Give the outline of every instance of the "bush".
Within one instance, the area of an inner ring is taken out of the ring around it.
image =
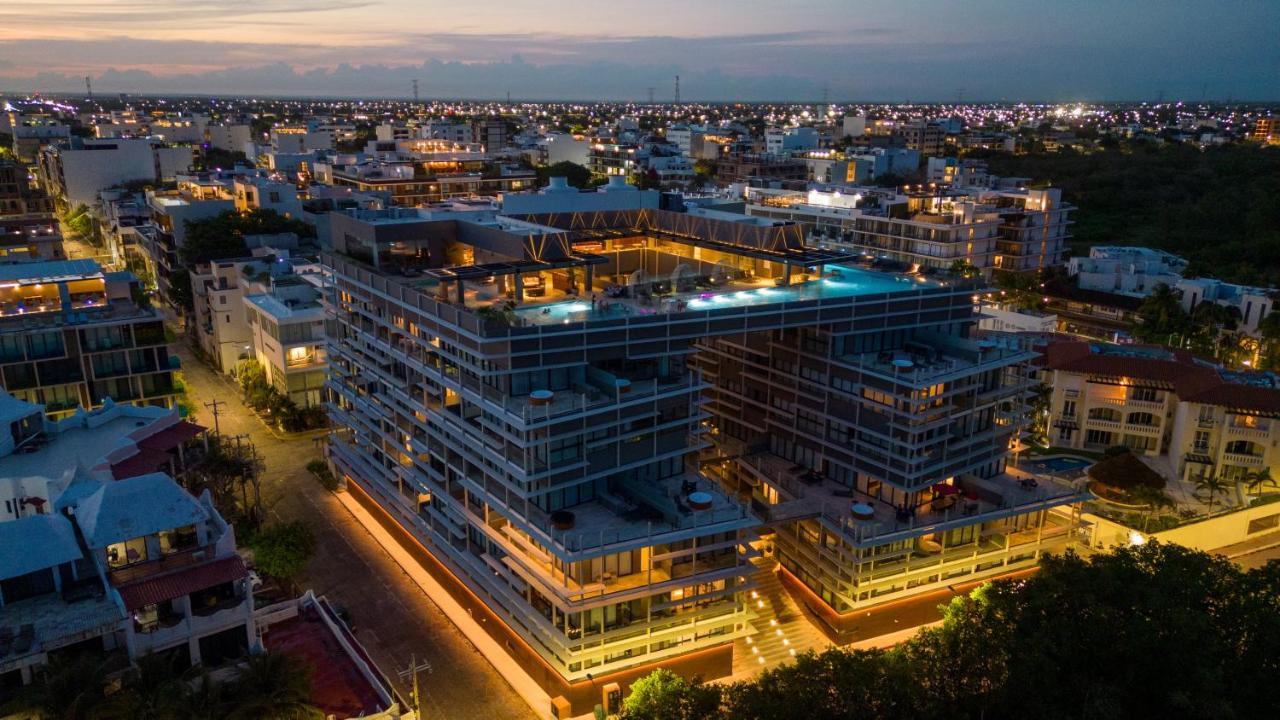
[[[309,462],[306,466],[307,470],[319,479],[323,487],[332,492],[338,489],[338,481],[327,464],[322,460],[316,459]]]
[[[253,550],[255,565],[261,572],[286,584],[292,586],[297,578],[307,566],[315,551],[315,539],[310,527],[299,521],[273,525],[254,533],[248,543]]]

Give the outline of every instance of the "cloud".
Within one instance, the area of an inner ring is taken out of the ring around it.
[[[0,89],[79,93],[87,74],[101,92],[406,97],[415,78],[424,96],[461,98],[584,99],[641,99],[652,86],[658,99],[670,99],[674,75],[681,75],[682,98],[720,101],[817,100],[827,90],[833,100],[941,100],[954,98],[961,87],[969,99],[1072,100],[1199,96],[1204,87],[1210,97],[1280,98],[1280,47],[1268,33],[1266,17],[1199,24],[1127,5],[1110,14],[1080,9],[1068,24],[1044,10],[1015,3],[973,25],[972,11],[920,0],[904,3],[900,12],[847,12],[847,6],[822,0],[794,0],[784,8],[775,3],[738,0],[744,13],[711,15],[701,1],[687,6],[686,22],[671,23],[673,1],[652,0],[655,11],[620,24],[591,19],[594,31],[571,25],[589,21],[547,13],[555,0],[505,0],[500,13],[462,5],[449,14],[393,13],[382,0],[211,0],[195,4],[173,0],[53,1],[68,19],[51,22],[43,3],[0,1],[0,28],[17,19],[16,31],[0,35]],[[39,23],[61,34],[92,25],[92,35],[36,38],[23,29]],[[1254,12],[1280,22],[1280,13],[1273,9]]]

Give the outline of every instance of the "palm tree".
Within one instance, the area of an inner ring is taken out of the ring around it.
[[[1129,490],[1129,498],[1146,505],[1147,509],[1143,516],[1143,533],[1147,532],[1150,518],[1160,507],[1172,508],[1176,504],[1171,497],[1160,489],[1149,485],[1139,484]]]
[[[48,664],[37,671],[35,681],[21,689],[16,697],[0,707],[0,715],[26,713],[45,718],[57,718],[61,720],[90,720],[95,717],[105,701],[106,666],[102,658],[92,653],[82,653],[71,657],[52,656]]]
[[[233,707],[228,715],[229,720],[306,720],[323,717],[323,713],[308,702],[311,694],[310,670],[286,654],[265,652],[249,656],[229,692]]]
[[[196,678],[185,684],[176,704],[179,717],[188,720],[221,720],[228,715],[228,705],[224,686],[213,681],[207,670],[201,670]]]
[[[149,654],[139,658],[134,669],[125,680],[124,687],[108,697],[104,704],[93,712],[94,720],[178,720],[185,717],[181,710],[181,700],[186,690],[182,675],[173,656],[168,654]]]
[[[1277,482],[1271,475],[1269,468],[1263,468],[1262,470],[1248,473],[1244,481],[1244,485],[1248,492],[1255,495],[1261,495],[1261,489],[1266,486],[1277,487]]]
[[[1207,502],[1210,514],[1213,511],[1214,501],[1217,496],[1226,493],[1231,486],[1223,475],[1208,474],[1195,480],[1195,486],[1196,490],[1208,494]]]

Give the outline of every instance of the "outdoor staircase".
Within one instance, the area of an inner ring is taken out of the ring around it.
[[[735,641],[733,656],[733,679],[745,679],[764,669],[773,667],[791,660],[793,656],[809,650],[821,651],[832,644],[803,612],[783,587],[776,571],[777,562],[771,558],[758,558],[752,561],[756,569],[752,577],[758,587],[747,594],[756,618],[752,621],[758,633]]]

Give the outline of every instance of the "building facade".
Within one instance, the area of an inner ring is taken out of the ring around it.
[[[1024,349],[967,337],[975,319],[971,285],[927,283],[847,265],[852,255],[807,248],[799,226],[747,225],[657,209],[524,215],[504,225],[453,220],[362,230],[360,217],[334,226],[329,326],[330,416],[340,428],[328,450],[338,476],[370,496],[567,679],[577,680],[723,645],[757,630],[750,598],[760,533],[774,533],[781,563],[839,613],[945,583],[1029,566],[1043,550],[1068,540],[1076,489],[1023,488],[1002,473],[1004,455],[1017,431],[1025,383],[1015,370],[1032,355]]]
[[[129,272],[106,272],[91,259],[24,263],[0,267],[0,377],[4,390],[22,400],[44,405],[51,417],[59,417],[80,407],[97,409],[107,401],[170,407],[179,393],[172,380],[177,361],[169,355],[161,314],[147,303],[136,278]]]
[[[1050,438],[1054,445],[1094,450],[1120,445],[1161,461],[1168,472],[1184,479],[1219,475],[1236,482],[1265,469],[1274,475],[1280,471],[1280,381],[1271,373],[1230,371],[1198,361],[1185,351],[1143,346],[1056,342],[1047,347],[1045,364],[1053,390],[1050,411]]]

